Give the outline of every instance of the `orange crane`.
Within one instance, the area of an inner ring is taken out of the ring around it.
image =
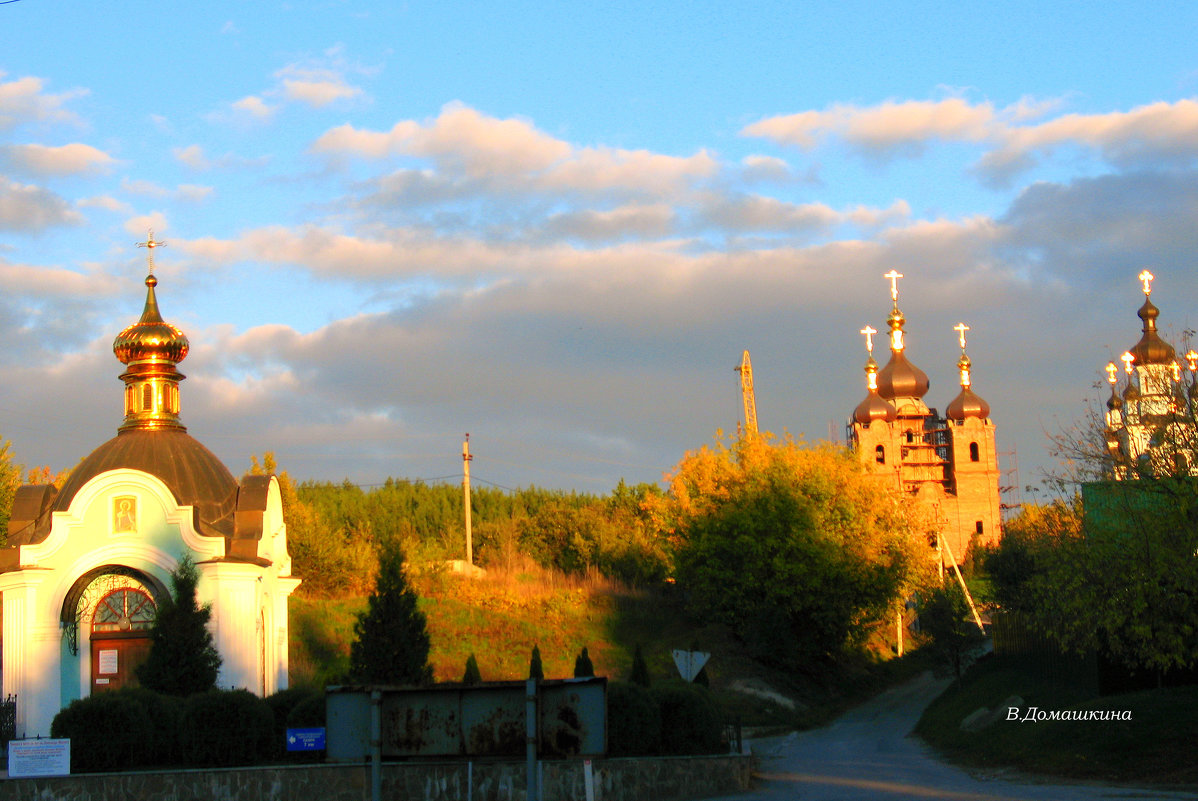
[[[755,401],[755,395],[749,351],[744,350],[741,365],[733,369],[740,374],[740,382],[744,409],[745,423],[745,435],[752,438],[758,434],[758,428]]]

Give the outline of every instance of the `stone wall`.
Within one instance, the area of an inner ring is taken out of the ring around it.
[[[10,779],[0,780],[0,801],[121,801],[132,798],[184,801],[290,801],[297,798],[324,801],[371,801],[371,773],[368,765],[321,765],[81,775],[66,777]],[[594,759],[595,801],[681,801],[743,792],[750,787],[750,758],[746,756]],[[382,798],[409,801],[527,801],[525,763],[503,762],[385,763],[382,778]],[[582,760],[542,762],[543,801],[585,801],[586,793]]]

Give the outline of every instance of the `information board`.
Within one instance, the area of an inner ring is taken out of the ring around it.
[[[33,740],[13,740],[8,743],[8,774],[11,778],[70,775],[70,739],[35,739]]]

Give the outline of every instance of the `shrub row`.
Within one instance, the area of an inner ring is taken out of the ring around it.
[[[138,688],[129,688],[76,700],[58,713],[51,726],[51,736],[71,739],[71,769],[73,773],[127,770],[137,768],[180,766],[204,767],[249,765],[277,761],[285,754],[284,739],[288,726],[324,726],[324,699],[321,693],[308,690],[285,690],[264,700],[245,690],[213,690],[183,699]]]
[[[647,688],[634,683],[608,682],[608,751],[611,756],[692,755],[719,753],[725,749],[721,716],[717,703],[706,688],[690,683],[670,681]]]

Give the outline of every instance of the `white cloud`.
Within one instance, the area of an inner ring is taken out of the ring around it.
[[[140,215],[127,219],[123,225],[125,231],[136,236],[144,236],[150,230],[154,231],[156,237],[168,230],[169,225],[165,216],[162,212],[151,212],[150,214]]]
[[[232,109],[258,121],[264,122],[270,120],[277,110],[277,106],[270,106],[258,96],[250,95],[236,101],[231,104]]]
[[[84,222],[82,215],[72,209],[65,199],[40,186],[18,184],[0,175],[0,230],[35,233],[53,226],[76,225]]]
[[[102,171],[115,162],[108,154],[89,145],[74,143],[55,147],[36,144],[10,145],[0,145],[0,164],[15,172],[40,176],[59,176],[85,174]]]
[[[172,153],[179,162],[192,169],[198,171],[206,171],[212,167],[212,163],[206,156],[202,147],[198,144],[194,144],[189,146],[180,148],[173,148]]]
[[[124,214],[132,214],[132,208],[126,203],[110,196],[93,196],[95,197],[84,198],[77,201],[76,205],[81,208],[97,208],[102,210]]]
[[[59,94],[48,94],[43,91],[44,85],[41,79],[28,76],[4,82],[5,73],[0,70],[0,130],[10,129],[20,124],[31,122],[63,122],[79,124],[79,118],[73,113],[65,110],[64,106],[68,101],[86,94],[85,90],[74,90]]]

